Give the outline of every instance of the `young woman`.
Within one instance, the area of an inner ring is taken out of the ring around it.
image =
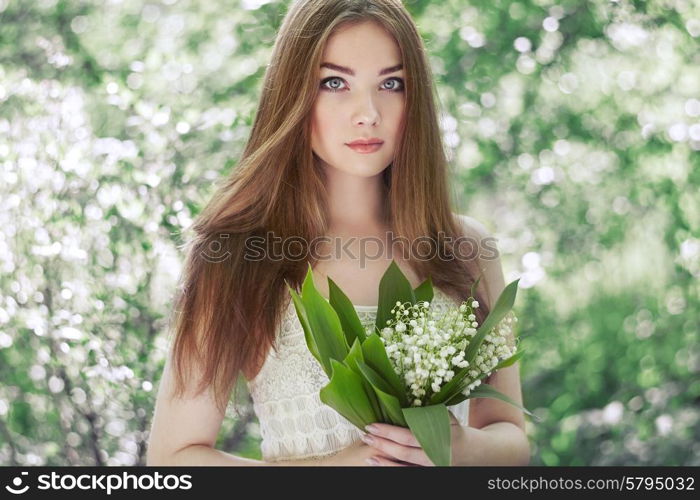
[[[489,236],[482,225],[471,217],[455,215],[451,208],[448,175],[436,113],[434,90],[424,47],[413,20],[398,0],[301,0],[293,3],[283,22],[265,78],[257,115],[240,163],[196,219],[174,311],[174,344],[161,380],[148,449],[149,465],[367,465],[372,458],[377,465],[432,465],[408,429],[380,423],[367,436],[319,399],[318,392],[329,380],[308,350],[284,281],[299,289],[310,263],[317,288],[328,298],[327,278],[331,276],[355,305],[364,323],[372,325],[379,281],[393,259],[415,287],[430,275],[435,286],[435,306],[466,300],[476,277],[483,274],[476,296],[481,305],[476,318],[481,322],[505,285],[498,253],[484,253]],[[528,464],[530,451],[521,410],[494,399],[473,399],[451,408],[454,465]],[[263,461],[252,460],[228,454],[214,448],[232,389],[242,374],[247,382],[261,426]],[[521,404],[522,400],[517,364],[494,373],[488,383]],[[456,239],[479,243],[476,252],[465,252]],[[253,241],[264,241],[264,251],[251,251]],[[273,251],[272,239],[283,243]]]

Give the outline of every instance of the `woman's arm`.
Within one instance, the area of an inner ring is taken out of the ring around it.
[[[210,392],[201,393],[195,397],[191,396],[174,398],[173,394],[175,383],[172,356],[169,356],[161,378],[147,448],[147,466],[193,465],[251,465],[249,461],[214,449],[214,445],[225,414],[219,411]],[[193,393],[189,387],[187,395]],[[193,384],[194,375],[189,380]]]
[[[528,465],[530,460],[530,444],[524,431],[519,427],[507,421],[499,421],[479,429],[467,426],[461,426],[464,431],[461,439],[454,444],[453,461],[454,466],[467,466],[471,465],[486,466],[521,466]]]
[[[187,446],[171,455],[167,460],[160,462],[154,461],[154,463],[149,462],[148,465],[172,466],[182,466],[186,465],[203,466],[260,466],[273,465],[270,463],[258,460],[244,458],[230,454],[206,445],[195,444]]]
[[[530,445],[526,435],[524,413],[514,406],[494,398],[476,398],[470,400],[469,427],[465,427],[465,432],[462,449],[460,461],[468,464],[477,462],[484,465],[528,465],[530,457]],[[483,272],[482,281],[485,285],[489,306],[493,306],[505,287],[504,275],[499,255],[486,252],[480,253],[479,265]],[[489,378],[487,383],[522,406],[522,396],[518,362],[510,366],[499,370]],[[482,224],[475,219],[462,215],[461,220],[466,233],[479,241],[479,247],[496,248],[493,238]],[[516,343],[512,331],[507,340],[511,347]]]
[[[175,453],[167,463],[149,464],[147,465],[168,465],[177,466],[184,465],[207,466],[321,466],[332,465],[324,459],[310,459],[288,460],[276,462],[268,462],[260,460],[239,457],[205,445],[195,445],[188,446],[181,450]]]
[[[179,466],[183,465],[204,466],[260,466],[283,465],[325,465],[325,460],[295,460],[282,463],[268,462],[240,457],[215,449],[214,445],[225,414],[219,411],[210,392],[206,392],[194,397],[173,398],[174,380],[173,368],[171,364],[172,357],[166,363],[160,383],[147,449],[147,466]]]

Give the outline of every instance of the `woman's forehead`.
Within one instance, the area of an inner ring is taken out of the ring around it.
[[[380,28],[365,29],[361,26],[353,26],[330,38],[325,47],[319,69],[326,68],[345,73],[354,77],[358,72],[381,76],[390,72],[396,71],[402,68],[397,68],[401,63],[401,54],[398,46],[393,37]],[[357,27],[358,31],[350,31]]]

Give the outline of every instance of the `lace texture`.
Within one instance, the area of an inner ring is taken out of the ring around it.
[[[320,399],[319,392],[330,380],[319,363],[308,350],[302,328],[291,299],[277,333],[277,353],[271,349],[261,369],[254,379],[248,381],[248,387],[253,403],[253,408],[260,424],[262,458],[268,462],[307,458],[316,459],[333,455],[360,439],[361,431],[332,408],[324,404]],[[376,317],[376,306],[354,306],[364,327],[372,327]],[[462,425],[468,425],[469,399],[449,408]],[[458,303],[435,287],[433,306],[441,309]]]

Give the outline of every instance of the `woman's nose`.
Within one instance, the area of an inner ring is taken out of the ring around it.
[[[376,105],[374,102],[372,97],[363,97],[359,103],[358,103],[354,118],[354,122],[358,124],[374,124],[379,121],[379,113]]]

